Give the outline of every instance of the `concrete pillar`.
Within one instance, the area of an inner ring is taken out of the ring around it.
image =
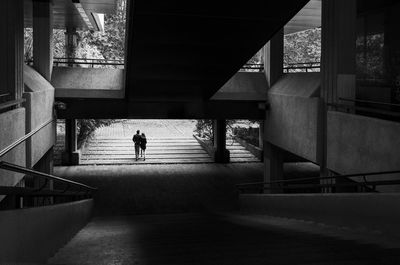
[[[24,47],[24,13],[23,9],[24,5],[24,0],[2,0],[0,3],[1,16],[0,17],[0,32],[2,39],[0,42],[0,95],[4,95],[0,98],[0,102],[9,101],[19,99],[22,97],[24,86],[23,81]]]
[[[264,180],[267,182],[271,182],[281,180],[283,180],[283,164],[284,166],[283,151],[278,147],[273,145],[268,142],[266,142],[264,146],[264,166],[265,164]],[[273,189],[266,189],[265,192],[268,193],[279,193],[283,191],[279,187],[279,185],[273,184],[271,185],[265,185]]]
[[[329,172],[326,167],[327,133],[327,112],[330,107],[326,104],[352,104],[351,102],[339,100],[342,98],[347,98],[354,99],[356,88],[356,76],[355,72],[356,66],[356,30],[357,8],[357,0],[322,0],[322,29],[321,52],[321,97],[325,103],[322,118],[321,127],[321,157],[319,158],[321,162],[321,176],[329,176]]]
[[[278,32],[277,32],[264,48],[264,63],[265,73],[268,85],[268,89],[272,87],[281,77],[283,74],[283,53],[284,49],[283,32],[283,28]],[[269,182],[283,179],[283,153],[281,149],[275,146],[268,142],[264,139],[263,143],[265,172],[264,173],[264,181]],[[275,186],[273,190],[266,190],[266,192],[280,192]],[[264,126],[261,127],[265,130]]]
[[[62,161],[64,165],[78,165],[79,163],[79,157],[80,155],[77,146],[77,124],[76,119],[66,119],[65,122],[65,151],[62,156]]]
[[[48,0],[33,0],[33,53],[34,67],[43,77],[49,81],[51,80],[52,69],[53,65],[53,6],[52,1]]]
[[[216,163],[229,163],[230,159],[230,154],[228,150],[226,148],[226,120],[214,120],[213,130],[214,132],[214,147],[215,151],[214,155],[214,159]]]
[[[261,159],[263,162],[264,158],[264,138],[265,132],[264,134],[265,126],[265,121],[263,120],[261,121],[259,121],[259,145],[258,147],[262,150]]]
[[[273,37],[264,47],[264,57],[263,55],[264,63],[264,69],[267,81],[269,88],[280,79],[283,73],[283,60],[284,42],[284,38],[283,29],[279,30]]]
[[[76,58],[76,49],[78,45],[78,35],[76,29],[77,28],[74,28],[68,27],[65,33],[65,52],[66,58],[68,58],[72,60],[68,60],[68,66],[71,67],[73,66],[73,62],[72,58]]]

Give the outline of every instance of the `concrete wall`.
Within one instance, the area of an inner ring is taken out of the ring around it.
[[[288,151],[315,163],[320,163],[320,149],[321,145],[319,142],[322,101],[318,98],[307,98],[281,95],[269,94],[270,111],[267,111],[265,126],[265,139],[272,144]]]
[[[25,92],[23,96],[26,100],[25,104],[26,112],[26,133],[28,133],[41,125],[47,121],[53,118],[54,94],[54,88],[43,77],[30,67],[26,66],[24,68],[24,74]],[[56,124],[53,122],[45,127],[39,132],[27,140],[27,166],[31,167],[36,164],[55,143]]]
[[[272,144],[315,163],[320,163],[322,146],[321,142],[322,112],[322,100],[318,98],[320,91],[320,73],[294,73],[292,74],[286,74],[279,79],[268,91],[268,98],[269,108],[267,111],[265,125],[265,140]]]
[[[70,240],[80,229],[86,225],[90,218],[93,206],[93,199],[76,202],[43,207],[4,211],[0,211],[0,238],[8,240],[0,240],[0,264],[11,264],[11,262],[28,262],[32,263],[36,262],[42,264],[60,248]]]
[[[220,89],[214,95],[210,100],[247,100],[266,101],[266,94],[267,82],[264,73],[242,72],[238,72]]]
[[[13,110],[0,114],[0,151],[14,142],[25,135],[25,108],[19,108],[14,110]],[[24,167],[26,163],[25,152],[25,145],[26,144],[22,143],[0,159],[2,160],[20,165]],[[19,182],[23,176],[22,174],[16,173],[11,172],[0,169],[0,186],[13,186]],[[0,202],[5,196],[0,195]]]
[[[253,213],[264,213],[273,216],[285,217],[318,222],[330,225],[340,226],[344,226],[357,229],[379,230],[382,232],[390,234],[399,234],[400,230],[400,212],[397,207],[400,203],[400,194],[396,193],[376,194],[356,194],[296,194],[256,195],[240,195],[240,202],[241,211]]]
[[[361,116],[338,112],[329,111],[327,117],[327,167],[332,170],[341,174],[347,174],[398,170],[400,170],[400,125],[399,123]],[[384,179],[400,179],[400,174],[394,174],[390,175],[384,175],[367,178],[371,180]],[[399,187],[384,188],[380,187],[382,191],[400,191]]]
[[[83,68],[55,67],[53,69],[51,83],[56,89],[55,96],[58,98],[123,98],[125,94],[124,87],[124,70],[120,69]]]

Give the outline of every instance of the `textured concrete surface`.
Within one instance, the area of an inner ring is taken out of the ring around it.
[[[387,121],[368,117],[337,112],[328,111],[327,146],[327,167],[343,174],[349,174],[381,171],[400,170],[400,124],[395,122]]]
[[[56,253],[58,249],[68,242],[79,230],[87,224],[91,216],[91,212],[93,205],[93,200],[83,200],[83,201],[61,204],[50,206],[14,210],[0,211],[0,264],[19,264],[25,262],[35,262],[42,264],[50,257]]]
[[[385,264],[396,265],[400,262],[398,249],[385,249],[369,244],[359,244],[351,241],[290,230],[289,223],[277,226],[259,223],[255,224],[243,219],[239,222],[235,219],[214,216],[194,214],[180,214],[176,215],[155,215],[96,218],[51,259],[47,264],[84,265],[135,264],[139,265],[196,264],[224,265],[231,264],[244,264],[249,265],[258,264],[291,265],[295,264],[332,265],[378,265]]]
[[[259,213],[263,213],[274,216],[293,218],[310,221],[341,227],[346,227],[350,230],[357,230],[366,233],[374,233],[383,237],[391,237],[400,243],[400,230],[398,225],[400,221],[400,214],[398,207],[400,200],[400,194],[396,193],[389,194],[369,193],[333,193],[327,194],[274,194],[252,195],[248,194],[240,196],[240,208],[242,212]]]
[[[211,100],[238,100],[261,101],[265,101],[267,97],[267,87],[268,85],[264,73],[252,72],[238,72],[212,96]]]
[[[26,92],[22,95],[26,100],[24,106],[26,109],[26,133],[28,133],[44,123],[53,118],[54,113],[53,109],[54,105],[54,89],[50,83],[31,67],[24,65],[24,81]],[[55,138],[56,130],[55,123],[51,123],[44,128],[39,132],[26,141],[27,151],[27,166],[30,167],[34,166],[46,153],[54,145],[56,140]]]
[[[13,110],[0,114],[0,150],[2,150],[17,140],[21,137],[25,135],[25,108],[19,108],[14,110]],[[26,158],[25,145],[21,144],[15,148],[7,154],[0,159],[2,160],[24,166],[26,165]],[[0,186],[13,186],[19,182],[22,178],[23,174],[11,172],[0,169]],[[0,201],[5,197],[0,194]]]
[[[124,70],[120,69],[89,68],[87,68],[53,67],[53,70],[51,83],[56,88],[55,92],[55,96],[61,98],[122,98],[124,94],[123,80],[124,78]]]
[[[273,94],[269,94],[270,109],[267,113],[265,128],[265,134],[266,140],[272,144],[282,148],[315,163],[319,163],[321,158],[320,153],[321,144],[319,142],[320,117],[319,113],[321,110],[321,100],[318,98],[308,98]]]

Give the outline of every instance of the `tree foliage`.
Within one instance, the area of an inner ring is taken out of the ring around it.
[[[284,40],[284,63],[285,65],[293,63],[313,62],[320,61],[321,55],[321,28],[315,28],[291,34],[285,35]]]
[[[78,140],[77,138],[78,144],[78,148],[82,147],[86,141],[92,137],[96,129],[104,126],[108,126],[112,124],[113,120],[109,120],[89,119],[79,119],[78,121],[77,119],[78,135]]]

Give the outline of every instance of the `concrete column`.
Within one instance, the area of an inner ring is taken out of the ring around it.
[[[331,103],[347,104],[351,105],[351,102],[339,100],[342,98],[347,98],[354,99],[356,88],[356,76],[355,72],[356,66],[356,29],[357,7],[357,0],[322,0],[322,13],[321,68],[321,97],[325,102],[322,116],[320,141],[321,145],[321,157],[319,158],[321,162],[321,176],[328,176],[329,173],[326,167],[327,133],[327,111],[331,108],[327,104]]]
[[[76,58],[76,49],[78,45],[78,35],[75,28],[68,27],[65,33],[65,52],[66,58]],[[68,60],[68,66],[71,67],[73,66],[73,60]]]
[[[283,179],[283,168],[284,162],[282,149],[278,148],[278,147],[273,145],[266,141],[264,148],[264,162],[265,168],[264,177],[266,182],[271,182],[281,180]],[[278,185],[273,184],[271,185],[266,185],[266,187],[270,187],[273,189],[266,189],[265,192],[270,193],[278,193],[282,192]]]
[[[43,77],[49,81],[51,80],[52,69],[53,65],[53,6],[52,1],[48,0],[33,0],[33,53],[34,67]]]
[[[357,7],[357,0],[322,0],[322,38],[321,42],[322,50],[321,62],[322,86],[322,96],[326,103],[333,103],[348,104],[348,101],[340,101],[339,98],[355,98],[356,78],[355,74],[356,62],[356,29]]]
[[[226,120],[214,120],[213,130],[214,132],[214,147],[215,151],[214,155],[214,159],[216,163],[229,163],[230,159],[230,154],[228,150],[226,148]]]
[[[0,102],[10,101],[12,100],[21,99],[24,87],[23,80],[24,46],[24,13],[23,9],[24,5],[24,0],[2,0],[0,3],[1,16],[0,17],[0,32],[2,39],[0,42],[0,95],[4,95],[0,98]]]
[[[284,47],[283,36],[284,36],[282,28],[279,32],[277,32],[264,48],[264,63],[265,73],[268,85],[268,89],[272,87],[283,75],[283,55]],[[275,146],[268,142],[264,139],[263,143],[265,172],[264,173],[264,181],[269,182],[283,179],[283,154],[281,149]],[[275,186],[273,190],[265,190],[268,192],[280,192]],[[264,126],[261,127],[265,130]]]
[[[264,147],[264,138],[265,132],[264,134],[265,126],[265,121],[264,120],[260,121],[259,122],[259,145],[258,147],[262,150],[262,154],[261,157],[263,162],[264,154],[263,156],[264,150],[263,151]]]
[[[79,152],[77,146],[77,124],[76,119],[66,119],[65,122],[65,151],[63,154],[63,164],[68,165],[78,165],[79,163]]]
[[[284,48],[283,29],[279,30],[273,37],[264,47],[264,57],[263,55],[264,63],[264,68],[267,81],[269,88],[280,79],[283,73],[283,54]]]

